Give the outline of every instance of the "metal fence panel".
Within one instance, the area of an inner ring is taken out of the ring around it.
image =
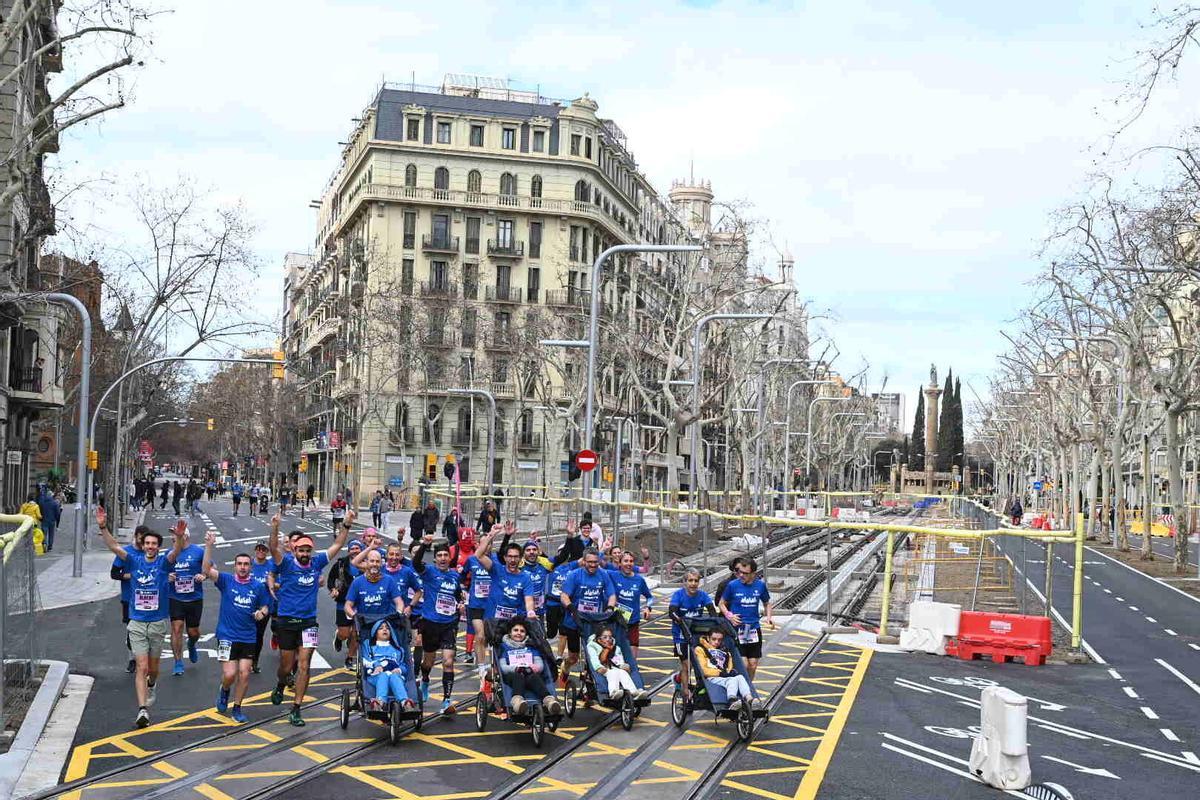
[[[38,633],[40,602],[37,586],[31,520],[20,524],[10,521],[0,521],[0,546],[3,556],[0,566],[0,651],[2,655],[3,673],[0,682],[0,710],[3,727],[0,731],[0,751],[5,750],[22,721],[39,687],[43,671],[43,642]]]

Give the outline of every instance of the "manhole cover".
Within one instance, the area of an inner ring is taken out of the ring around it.
[[[1058,784],[1050,783],[1040,784],[1032,785],[1022,790],[1025,795],[1036,800],[1074,800],[1073,795],[1066,789]]]

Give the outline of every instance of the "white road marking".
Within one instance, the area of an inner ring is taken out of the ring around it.
[[[1190,648],[1194,649],[1195,650],[1200,651],[1200,645],[1199,645],[1195,643],[1188,643]]]
[[[1090,547],[1086,549],[1142,577],[1155,582],[1162,586],[1183,596],[1194,602],[1200,603],[1200,598],[1189,594],[1159,579],[1146,574],[1126,564],[1121,561],[1096,550]]]
[[[1197,757],[1196,754],[1190,751],[1182,751],[1181,755],[1185,758],[1184,759],[1194,764],[1200,765],[1200,757]]]
[[[1195,766],[1190,763],[1191,759],[1186,759],[1180,760],[1175,758],[1167,757],[1153,753],[1142,753],[1143,756],[1167,763],[1197,772],[1200,772],[1200,766]],[[1200,764],[1200,760],[1194,763]],[[1195,758],[1194,753],[1191,758]]]
[[[1043,758],[1049,760],[1072,767],[1077,771],[1086,774],[1110,778],[1120,780],[1120,777],[1103,768],[1089,768],[1054,756],[1042,755]]]
[[[1138,607],[1133,605],[1129,605],[1129,609],[1135,611],[1140,611]]]
[[[1174,630],[1170,629],[1164,629],[1164,632],[1171,636],[1176,636],[1178,635]]]
[[[1142,706],[1141,710],[1148,719],[1155,720],[1159,719],[1159,717],[1150,707]]]
[[[1103,591],[1107,594],[1112,594],[1112,590],[1107,588],[1106,587]]]
[[[1165,728],[1164,729],[1160,729],[1160,733],[1167,739],[1174,742],[1180,742],[1179,738],[1175,735],[1171,729]]]
[[[1133,688],[1126,685],[1123,689],[1128,696],[1132,698],[1138,698],[1139,696]]]
[[[926,756],[897,747],[887,742],[882,742],[881,747],[917,760],[960,776],[972,782],[983,783],[978,777],[963,769],[958,769],[948,764],[940,762]],[[882,733],[884,737],[955,763],[965,767],[969,765],[967,761],[955,757],[888,733]],[[1017,797],[1030,798],[1031,796],[1017,790],[1006,790],[1005,793]]]
[[[1124,602],[1124,598],[1118,596],[1114,598],[1119,602]]]
[[[1155,623],[1158,621],[1154,618],[1149,616],[1145,616],[1145,619],[1150,623]]]
[[[1161,658],[1156,658],[1155,661],[1174,675],[1200,696],[1200,685],[1198,685],[1184,674]]]
[[[1118,672],[1114,669],[1109,669],[1108,672],[1110,676],[1117,680],[1124,680]]]

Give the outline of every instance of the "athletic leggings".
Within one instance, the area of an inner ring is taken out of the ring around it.
[[[531,673],[513,672],[503,677],[509,683],[514,698],[519,695],[530,701],[540,702],[544,698],[551,694],[541,673]]]

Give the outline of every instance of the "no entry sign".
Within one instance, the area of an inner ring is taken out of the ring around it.
[[[592,471],[597,465],[598,461],[596,452],[586,449],[578,452],[576,458],[576,464],[581,471],[586,472]]]

